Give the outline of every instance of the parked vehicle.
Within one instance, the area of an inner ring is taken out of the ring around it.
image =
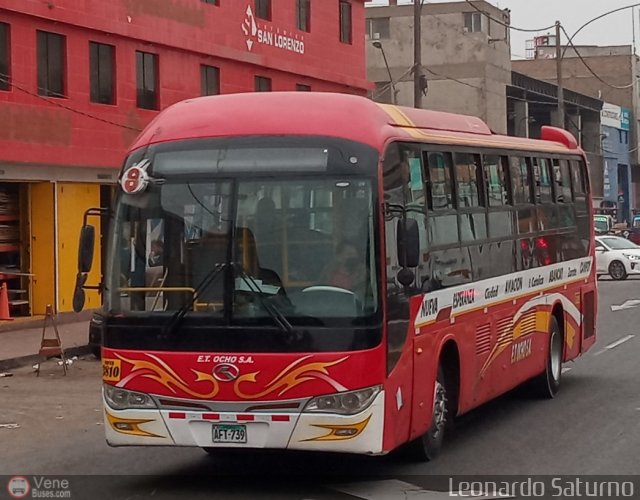
[[[596,236],[596,266],[598,275],[609,275],[615,280],[625,280],[629,274],[640,274],[640,246],[624,238],[616,236]]]
[[[627,238],[634,243],[640,244],[640,215],[635,215],[632,221],[631,225],[627,230],[628,233]]]
[[[613,218],[609,215],[598,214],[593,216],[594,225],[595,231],[597,235],[606,234],[612,231],[614,224]]]

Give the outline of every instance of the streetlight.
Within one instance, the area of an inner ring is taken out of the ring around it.
[[[395,85],[386,56],[382,43],[379,41],[375,41],[371,43],[374,47],[381,50],[384,61],[388,74],[390,80],[390,84],[392,88],[392,104],[397,104],[396,99],[397,101],[397,91]]]

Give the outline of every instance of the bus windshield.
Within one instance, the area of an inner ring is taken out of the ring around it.
[[[212,324],[273,325],[275,314],[294,325],[324,326],[331,319],[346,325],[366,324],[366,319],[377,315],[379,304],[377,285],[372,181],[366,178],[331,176],[293,176],[282,174],[263,179],[243,177],[233,179],[205,178],[189,179],[187,175],[169,176],[151,185],[142,193],[120,195],[117,205],[106,297],[107,310],[119,316],[168,315],[181,311],[185,317],[206,316]]]

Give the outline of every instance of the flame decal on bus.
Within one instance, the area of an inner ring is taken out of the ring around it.
[[[234,392],[240,398],[245,400],[258,399],[279,390],[278,396],[281,396],[293,388],[305,382],[312,380],[323,380],[333,387],[337,391],[346,391],[347,389],[329,376],[328,368],[336,365],[346,360],[348,356],[342,358],[331,362],[313,362],[294,368],[299,364],[311,356],[307,356],[293,362],[278,374],[275,378],[265,385],[265,390],[255,394],[248,394],[243,392],[239,386],[243,383],[249,383],[256,384],[258,376],[260,372],[256,372],[243,375],[237,379],[234,385]]]
[[[195,370],[191,370],[196,376],[195,383],[202,382],[206,382],[211,384],[211,390],[208,392],[196,392],[189,388],[189,383],[184,381],[172,368],[159,358],[150,354],[146,355],[156,363],[145,360],[134,360],[126,358],[120,354],[116,354],[117,357],[133,366],[131,373],[120,381],[116,387],[125,387],[127,383],[136,378],[140,377],[152,380],[169,389],[172,393],[176,394],[175,388],[179,389],[190,396],[202,399],[210,399],[215,397],[218,393],[220,388],[218,383],[212,375]]]
[[[348,356],[332,361],[315,361],[300,365],[312,356],[305,356],[291,363],[266,384],[259,383],[260,371],[250,373],[242,375],[235,381],[233,388],[235,395],[241,400],[256,400],[276,392],[279,397],[296,387],[306,382],[322,380],[329,385],[336,391],[344,391],[349,390],[330,376],[328,368],[344,362]],[[148,359],[132,359],[116,354],[118,358],[132,366],[131,372],[117,383],[117,387],[123,388],[133,380],[140,377],[154,381],[170,390],[174,394],[178,395],[177,389],[190,396],[200,399],[212,399],[220,393],[220,385],[213,375],[196,370],[190,369],[196,377],[193,381],[187,382],[174,371],[165,361],[151,354],[146,354]],[[240,388],[240,384],[251,387],[259,387],[264,389],[255,393],[246,392]],[[207,388],[199,391],[193,390],[199,386],[204,387],[204,383],[210,384]]]

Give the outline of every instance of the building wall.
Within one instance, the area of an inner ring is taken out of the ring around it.
[[[621,222],[625,220],[631,221],[629,211],[634,202],[632,189],[631,168],[631,156],[629,152],[628,131],[608,126],[602,126],[603,137],[602,144],[604,163],[604,200],[615,205],[618,210],[618,220]]]
[[[9,126],[0,128],[0,161],[115,168],[119,166],[125,149],[157,112],[136,108],[136,50],[151,52],[159,55],[160,109],[183,99],[200,95],[200,63],[220,67],[221,93],[253,91],[255,75],[273,78],[273,90],[295,90],[297,83],[310,85],[313,90],[347,92],[365,94],[368,87],[363,56],[363,0],[353,0],[353,44],[339,42],[338,0],[313,2],[310,34],[296,30],[295,0],[279,0],[273,10],[273,22],[256,21],[259,27],[300,39],[304,44],[304,54],[294,52],[258,43],[256,36],[250,51],[242,29],[247,7],[254,3],[246,1],[222,2],[219,7],[196,0],[116,0],[109,2],[94,0],[60,0],[52,3],[5,0],[0,8],[0,21],[10,24],[11,42],[11,77],[15,86],[9,92],[0,91],[0,121]],[[36,29],[66,35],[67,98],[46,100],[37,96]],[[116,106],[89,103],[89,40],[116,46]]]
[[[624,89],[617,89],[604,84],[589,72],[580,59],[571,57],[565,58],[562,65],[563,71],[563,83],[565,88],[624,107],[632,109],[635,118],[632,122],[631,133],[633,138],[631,150],[638,145],[640,128],[638,125],[640,117],[637,100],[637,79],[640,75],[636,70],[635,56],[629,55],[605,55],[589,56],[587,51],[588,63],[595,73],[612,85],[622,87],[627,86],[632,82],[636,82],[635,86]],[[537,59],[512,61],[513,70],[541,80],[557,84],[556,67],[556,61],[551,59]],[[640,151],[634,155],[633,163],[640,164]]]
[[[20,271],[33,275],[26,282],[30,305],[13,313],[42,314],[49,303],[62,312],[70,311],[77,261],[77,245],[83,211],[100,203],[100,185],[115,183],[126,149],[158,112],[136,107],[136,50],[158,54],[159,110],[184,99],[201,95],[200,65],[207,65],[220,68],[220,93],[250,92],[255,90],[255,76],[272,78],[272,91],[296,90],[297,83],[310,86],[311,90],[341,92],[365,95],[371,86],[366,79],[364,52],[364,0],[352,0],[352,43],[339,41],[339,0],[311,1],[311,32],[297,30],[296,0],[274,0],[271,22],[249,16],[254,0],[222,0],[218,6],[196,0],[58,0],[47,2],[3,0],[0,5],[0,22],[10,25],[10,90],[0,92],[0,183],[13,190],[18,183],[23,186],[29,202],[20,215],[21,245]],[[38,95],[36,40],[37,29],[66,36],[65,59],[65,98],[45,98]],[[115,105],[105,105],[90,102],[89,41],[115,46]],[[97,284],[100,272],[99,247],[89,283]],[[296,51],[277,45],[278,36],[297,41]],[[98,294],[87,292],[87,308],[99,306]],[[274,44],[260,43],[262,32],[273,36]],[[16,278],[10,285],[15,289],[24,285]],[[15,255],[3,255],[0,247],[0,259],[15,259]]]
[[[494,22],[489,23],[486,16],[482,16],[482,32],[467,32],[464,28],[464,12],[474,13],[475,9],[462,2],[424,4],[422,19],[422,64],[429,83],[428,92],[423,99],[423,108],[478,116],[487,122],[492,129],[499,133],[506,133],[506,85],[510,83],[510,51],[507,29]],[[398,91],[398,104],[413,106],[414,93],[412,68],[413,64],[413,5],[408,5],[383,7],[370,7],[365,10],[366,19],[389,18],[390,32],[388,37],[379,40],[383,47]],[[374,82],[388,82],[389,78],[380,49],[374,47],[370,38],[367,44],[367,76]],[[509,20],[505,12],[485,2],[473,2],[496,18]]]

